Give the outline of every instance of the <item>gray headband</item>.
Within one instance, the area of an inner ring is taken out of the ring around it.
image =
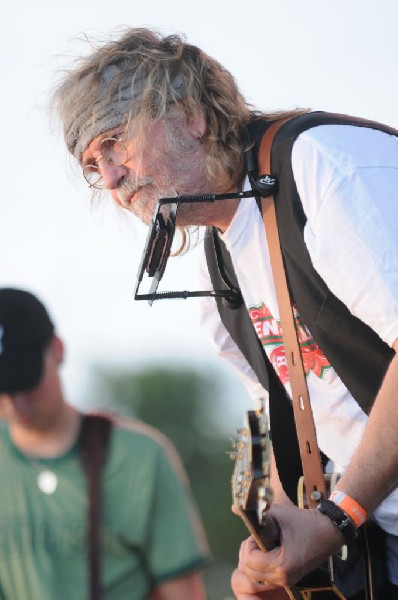
[[[70,123],[65,123],[64,132],[66,144],[69,150],[79,162],[82,153],[94,138],[106,131],[117,127],[126,121],[130,109],[132,100],[138,98],[139,92],[132,94],[131,86],[132,76],[131,72],[122,77],[120,83],[112,97],[106,103],[104,100],[106,89],[114,77],[120,74],[120,68],[111,63],[104,71],[98,91],[97,97],[93,104],[83,107],[83,100],[80,104],[81,110],[75,113]]]
[[[116,128],[127,121],[132,112],[132,104],[140,105],[138,101],[142,93],[144,86],[142,78],[134,78],[134,88],[132,84],[135,69],[129,68],[127,64],[119,65],[112,64],[107,66],[103,72],[95,101],[84,107],[83,99],[79,104],[80,110],[76,111],[69,123],[64,122],[64,133],[66,144],[70,153],[79,161],[83,152],[94,139],[106,131]],[[182,98],[184,94],[184,83],[181,75],[177,75],[172,83],[174,99]],[[115,87],[115,91],[109,99],[104,100],[108,86],[116,76],[120,78],[120,83]]]

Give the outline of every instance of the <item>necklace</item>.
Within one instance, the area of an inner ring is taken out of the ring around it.
[[[28,462],[38,473],[36,480],[37,485],[40,491],[45,494],[50,495],[54,494],[57,488],[58,484],[58,478],[53,468],[58,459],[58,457],[52,461],[49,466],[43,464],[40,460],[36,459],[36,460],[26,455],[25,455]]]
[[[52,470],[44,470],[40,471],[37,477],[37,483],[38,487],[44,494],[49,495],[53,494],[57,490],[58,480],[57,476]]]

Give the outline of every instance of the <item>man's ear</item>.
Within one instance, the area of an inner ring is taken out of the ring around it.
[[[0,393],[0,420],[7,420],[7,416],[9,412],[12,407],[12,398],[10,394],[6,393]]]
[[[61,364],[63,362],[65,353],[64,346],[64,345],[61,339],[56,335],[55,334],[52,343],[53,350],[57,363],[57,364]]]
[[[206,130],[206,120],[203,111],[197,111],[194,115],[189,118],[188,123],[189,128],[192,136],[196,139],[202,140],[205,136]]]

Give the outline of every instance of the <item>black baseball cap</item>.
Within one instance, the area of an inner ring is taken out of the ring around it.
[[[39,383],[43,368],[43,352],[45,347],[54,335],[54,326],[44,305],[31,293],[25,290],[10,288],[0,288],[0,393],[5,392],[9,393],[28,390],[33,388]]]

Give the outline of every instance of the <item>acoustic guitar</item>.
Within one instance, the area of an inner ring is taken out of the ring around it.
[[[235,449],[231,456],[235,461],[232,479],[232,491],[233,503],[242,519],[261,550],[265,552],[279,545],[279,528],[277,523],[268,512],[272,499],[272,492],[270,484],[270,463],[269,458],[271,445],[266,417],[263,411],[248,411],[245,416],[245,423],[242,429],[238,430],[239,438],[235,445]],[[274,592],[268,592],[270,598],[281,600],[289,599],[298,600],[347,600],[336,586],[333,580],[333,566],[332,559],[328,559],[327,563],[318,568],[305,577],[293,587],[283,588]],[[298,501],[299,506],[305,507],[305,487],[300,480],[299,485],[299,492],[302,496]]]

